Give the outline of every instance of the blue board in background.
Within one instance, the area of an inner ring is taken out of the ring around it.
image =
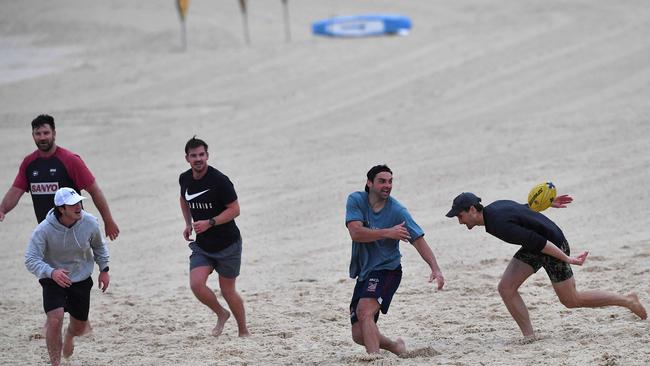
[[[411,28],[411,22],[409,18],[405,16],[393,14],[365,14],[361,15],[338,16],[317,21],[312,24],[312,32],[317,35],[336,37],[360,37],[386,35],[391,35],[395,34],[402,35],[407,34]]]

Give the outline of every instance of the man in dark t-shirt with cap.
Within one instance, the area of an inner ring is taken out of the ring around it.
[[[480,198],[469,192],[463,192],[453,200],[452,208],[445,216],[458,218],[459,223],[471,230],[475,226],[485,226],[486,232],[506,242],[521,246],[508,265],[498,286],[499,292],[508,310],[526,338],[534,338],[534,333],[526,306],[517,289],[542,266],[548,274],[560,302],[568,308],[587,307],[620,306],[626,307],[642,319],[647,319],[647,313],[635,293],[624,295],[599,290],[577,291],[570,264],[583,265],[589,252],[585,251],[574,257],[570,256],[570,249],[562,230],[552,221],[542,214],[531,210],[527,205],[507,200],[500,200],[483,207]]]
[[[243,300],[236,290],[236,279],[240,273],[242,242],[239,230],[234,220],[240,213],[237,195],[229,178],[218,170],[208,165],[208,145],[202,140],[193,137],[185,145],[186,160],[192,167],[179,176],[180,192],[180,205],[186,226],[183,232],[184,240],[191,241],[189,245],[192,252],[190,259],[190,285],[194,295],[217,315],[217,323],[212,332],[212,336],[220,336],[231,313],[218,302],[214,292],[206,285],[208,277],[214,270],[218,273],[221,292],[237,322],[240,337],[251,335],[247,328]],[[196,232],[196,241],[190,238],[192,231]]]

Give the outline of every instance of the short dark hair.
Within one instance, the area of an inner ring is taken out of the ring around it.
[[[49,125],[54,132],[55,128],[55,122],[53,117],[49,115],[45,114],[44,114],[37,116],[31,123],[32,130],[34,130],[41,127],[45,125]]]
[[[387,165],[383,164],[381,165],[377,165],[372,167],[367,173],[367,179],[372,182],[376,176],[378,174],[382,172],[388,172],[392,175],[393,173],[390,168]],[[369,192],[369,189],[366,183],[365,190],[367,192]]]
[[[187,155],[190,149],[198,148],[198,147],[202,146],[205,148],[206,152],[208,151],[208,147],[207,143],[200,139],[196,138],[195,134],[190,140],[188,140],[185,146],[185,154]]]
[[[478,212],[482,212],[483,208],[484,208],[482,204],[481,203],[477,203],[473,205],[472,205]],[[469,208],[466,210],[462,210],[464,211],[468,211],[469,209]]]
[[[57,206],[55,205],[53,209],[54,212],[54,216],[59,220],[62,215],[62,214],[59,209],[60,208],[64,207],[62,206]]]

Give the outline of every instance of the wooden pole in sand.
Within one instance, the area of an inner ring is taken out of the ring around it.
[[[181,22],[181,36],[182,48],[184,52],[187,47],[186,32],[186,24],[185,20],[189,4],[189,0],[177,0],[176,3],[180,18]]]
[[[288,0],[282,0],[284,13],[285,32],[285,36],[286,42],[290,42],[291,41],[291,37],[290,24],[289,15]]]
[[[250,45],[250,39],[248,23],[247,14],[247,7],[246,0],[239,0],[240,8],[242,15],[243,24],[245,41],[246,41],[247,45]]]

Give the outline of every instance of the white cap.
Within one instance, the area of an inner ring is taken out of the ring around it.
[[[54,202],[55,206],[74,205],[86,198],[78,194],[74,189],[66,187],[62,187],[56,191],[54,198]]]

